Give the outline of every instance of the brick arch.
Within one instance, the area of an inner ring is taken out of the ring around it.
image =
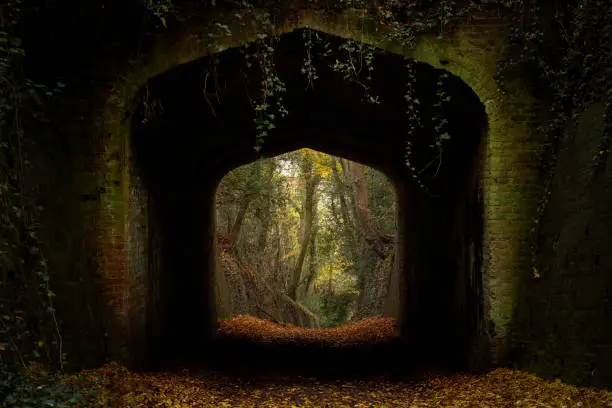
[[[301,32],[284,34],[277,48],[277,69],[288,90],[284,98],[290,116],[278,122],[264,144],[264,155],[274,155],[306,147],[352,159],[379,169],[392,179],[398,192],[400,228],[400,261],[403,271],[398,280],[400,332],[408,344],[430,358],[434,353],[423,352],[445,343],[445,353],[437,352],[439,358],[466,354],[462,347],[472,347],[479,330],[473,323],[479,320],[477,288],[468,286],[469,275],[480,280],[479,271],[468,270],[464,240],[474,241],[472,236],[466,238],[470,217],[482,215],[476,188],[480,175],[474,173],[480,164],[480,147],[486,125],[484,107],[470,89],[456,76],[449,78],[449,91],[454,98],[447,111],[452,137],[437,176],[430,179],[435,199],[422,193],[410,177],[403,160],[409,120],[405,112],[404,91],[396,82],[406,74],[404,58],[390,53],[377,56],[375,63],[380,70],[373,73],[372,90],[381,100],[381,105],[362,103],[362,88],[341,78],[321,61],[317,68],[320,77],[312,90],[304,89],[302,78],[294,74],[301,65]],[[140,173],[150,206],[161,206],[149,214],[149,220],[156,219],[162,224],[158,235],[167,239],[161,246],[165,251],[161,270],[141,273],[162,281],[160,299],[144,299],[152,308],[161,312],[146,311],[153,332],[166,335],[153,340],[146,334],[135,335],[139,343],[165,344],[165,350],[191,350],[185,339],[203,342],[215,323],[214,314],[197,314],[212,308],[211,286],[214,258],[214,218],[210,213],[217,183],[227,171],[258,158],[253,149],[255,129],[247,95],[258,91],[257,83],[247,92],[231,85],[233,73],[244,65],[243,58],[236,49],[219,54],[219,82],[229,84],[221,90],[223,101],[211,110],[201,93],[206,83],[201,69],[207,66],[206,58],[175,68],[151,80],[145,92],[165,107],[163,113],[144,124],[135,116],[132,137],[133,169]],[[416,157],[429,150],[423,147],[433,140],[432,125],[426,118],[433,116],[436,84],[440,71],[420,62],[415,67],[419,81],[416,87],[417,97],[422,101],[423,131],[413,137]],[[328,38],[335,50],[344,40],[336,36]],[[419,158],[425,166],[428,156]],[[482,249],[475,241],[475,253]]]
[[[449,71],[469,85],[484,104],[489,119],[487,143],[484,148],[484,259],[488,285],[484,288],[486,316],[493,322],[493,360],[498,361],[504,358],[503,346],[507,327],[512,313],[518,275],[527,268],[528,261],[518,256],[520,252],[527,252],[528,225],[516,222],[510,227],[502,225],[515,219],[517,213],[531,214],[537,200],[532,189],[512,189],[507,183],[508,179],[521,178],[528,185],[534,183],[535,171],[528,162],[537,141],[526,113],[532,108],[531,98],[519,81],[512,95],[501,95],[493,80],[494,72],[504,49],[504,22],[494,14],[483,14],[488,18],[477,24],[469,23],[460,26],[441,41],[425,36],[419,38],[415,49],[409,51],[398,44],[383,41],[383,33],[376,29],[376,22],[364,22],[358,11],[349,9],[333,15],[323,15],[311,10],[288,13],[277,25],[278,34],[287,33],[299,28],[308,27],[345,38],[353,38]],[[103,109],[92,117],[104,139],[102,160],[107,164],[99,179],[104,190],[98,225],[101,247],[113,252],[113,256],[103,256],[100,261],[103,272],[108,279],[132,289],[123,290],[123,302],[117,302],[110,308],[121,318],[117,336],[125,338],[116,340],[116,355],[126,357],[125,337],[134,339],[145,323],[139,316],[144,314],[144,306],[135,301],[143,289],[136,283],[147,278],[133,273],[149,261],[138,256],[140,242],[144,239],[135,228],[143,206],[148,206],[139,176],[131,171],[133,159],[129,151],[130,123],[125,120],[126,111],[131,111],[138,91],[150,80],[175,67],[216,52],[252,41],[258,31],[247,22],[245,27],[230,13],[206,9],[199,17],[192,18],[175,30],[162,33],[151,41],[140,58],[134,62],[120,64]],[[208,36],[212,20],[228,24],[233,33],[232,37],[215,39],[223,48],[210,48]],[[518,141],[523,148],[510,150],[509,146]],[[107,296],[116,296],[115,286],[109,288]],[[486,42],[478,31],[487,30]]]

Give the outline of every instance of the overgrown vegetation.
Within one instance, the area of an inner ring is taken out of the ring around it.
[[[564,129],[597,99],[606,98],[605,132],[597,151],[593,152],[593,165],[589,170],[595,178],[609,154],[611,138],[610,131],[612,98],[608,84],[612,83],[612,7],[602,0],[578,0],[549,3],[519,0],[499,0],[486,3],[498,5],[512,15],[513,21],[509,33],[510,48],[496,75],[499,87],[505,92],[517,68],[531,72],[529,80],[538,96],[551,99],[550,111],[542,117],[538,131],[544,134],[547,140],[542,146],[541,167],[545,187],[532,228],[532,274],[535,279],[540,278],[537,262],[538,227],[551,196],[551,188],[557,162],[557,151],[564,135]],[[388,39],[397,40],[408,50],[416,45],[415,39],[421,34],[437,30],[439,40],[466,18],[479,2],[445,0],[435,1],[387,1],[375,7],[370,2],[361,0],[345,5],[360,10],[365,23],[366,17],[375,14]],[[282,106],[283,84],[274,72],[271,60],[274,50],[270,29],[274,27],[270,13],[265,10],[261,16],[255,6],[246,0],[240,3],[242,9],[253,14],[263,27],[259,42],[264,41],[250,58],[268,62],[261,66],[265,78],[259,103],[254,104],[259,133],[256,138],[255,149],[259,151],[266,135],[275,128],[275,121],[289,114]],[[375,50],[371,46],[348,39],[340,48],[344,50],[345,60],[336,60],[333,69],[343,74],[344,79],[360,84],[364,90],[364,103],[379,103],[378,96],[369,94],[368,82],[375,67],[372,63]],[[426,191],[428,187],[421,176],[425,168],[417,168],[412,157],[415,131],[420,127],[419,102],[411,92],[417,76],[411,75],[406,87],[407,114],[412,121],[406,136],[406,164],[418,185]],[[431,160],[427,159],[425,163],[442,162],[444,142],[450,139],[444,116],[440,114],[434,117],[436,137],[429,146],[433,151]],[[317,77],[310,63],[312,56],[313,32],[307,31],[304,36],[307,52],[301,72],[308,77],[308,85],[312,87]],[[443,104],[449,102],[451,97],[444,92],[444,80],[447,74],[441,74],[438,84],[438,105],[441,113]],[[277,97],[279,116],[269,112],[268,99],[273,96]],[[412,73],[412,62],[408,59],[406,69]],[[329,4],[330,12],[340,5]],[[602,89],[609,89],[604,96]]]
[[[217,190],[217,232],[221,260],[217,270],[218,303],[223,315],[249,314],[298,325],[329,327],[370,316],[384,314],[391,272],[398,266],[394,261],[396,246],[396,205],[393,187],[383,174],[360,164],[307,149],[261,160],[234,170],[223,179]]]
[[[509,33],[510,48],[496,75],[499,87],[507,93],[508,80],[518,68],[531,73],[528,79],[538,96],[550,99],[550,111],[541,117],[541,124],[538,131],[545,135],[546,141],[541,147],[541,169],[545,187],[532,226],[532,276],[537,279],[541,277],[537,263],[539,225],[552,194],[551,189],[557,162],[557,152],[568,125],[587,109],[594,100],[605,98],[607,107],[605,117],[606,129],[597,150],[593,152],[593,164],[589,170],[595,179],[609,156],[611,139],[610,132],[612,98],[608,84],[612,83],[612,7],[603,0],[576,0],[548,2],[517,0],[493,0],[485,3],[499,5],[514,17]],[[328,3],[329,11],[348,6],[360,10],[365,23],[366,18],[375,14],[388,40],[398,40],[408,50],[416,45],[415,39],[421,34],[435,30],[441,40],[459,22],[470,16],[474,6],[482,2],[445,0],[435,1],[386,1],[376,6],[369,1],[357,0],[346,3]],[[244,56],[248,59],[258,61],[264,76],[262,91],[258,101],[254,103],[258,131],[254,148],[259,152],[267,134],[275,128],[276,121],[289,114],[281,103],[284,85],[275,73],[273,64],[274,40],[270,32],[274,28],[273,17],[269,11],[259,11],[252,2],[241,0],[239,13],[253,14],[262,27],[255,52]],[[368,45],[349,39],[341,47],[346,58],[335,62],[333,69],[343,74],[344,79],[360,84],[364,90],[364,103],[379,103],[378,96],[369,94],[368,81],[374,68],[372,62],[375,49]],[[419,102],[412,91],[417,76],[411,75],[406,87],[407,114],[412,121],[406,137],[406,164],[417,184],[425,191],[429,189],[421,175],[426,168],[417,168],[412,157],[415,131],[420,127]],[[442,160],[444,142],[451,138],[445,126],[447,121],[442,114],[434,116],[436,137],[429,146],[434,152],[426,167]],[[307,51],[301,73],[307,77],[309,86],[313,86],[317,76],[312,67],[313,33],[307,29],[304,36]],[[439,109],[452,98],[443,91],[446,74],[442,74],[438,82]],[[406,69],[412,73],[412,62],[408,59]],[[233,35],[225,26],[225,35]],[[316,41],[325,41],[315,34]],[[608,89],[607,94],[603,94],[602,89]]]
[[[30,154],[36,147],[34,139],[25,133],[28,123],[44,117],[39,106],[60,91],[64,84],[58,83],[51,86],[34,83],[25,76],[22,70],[25,53],[17,33],[22,7],[27,7],[21,0],[14,0],[0,6],[0,240],[0,403],[6,407],[39,407],[44,406],[69,407],[84,400],[85,396],[96,390],[93,383],[90,388],[75,387],[66,382],[67,376],[63,373],[66,356],[54,301],[55,296],[44,250],[45,244],[39,237],[39,215],[43,210],[38,201],[39,181],[35,176],[40,169],[36,168],[37,163],[31,161]]]
[[[44,249],[46,245],[38,237],[40,207],[37,188],[45,181],[32,178],[32,170],[38,165],[28,159],[34,138],[27,135],[25,123],[34,121],[37,108],[56,93],[62,84],[47,86],[28,81],[22,70],[24,51],[17,33],[20,11],[30,6],[26,0],[11,0],[0,6],[0,147],[0,369],[2,373],[0,399],[5,406],[69,406],[82,397],[75,388],[60,381],[65,363],[68,351],[64,349],[60,327],[54,306],[53,271],[48,271]],[[551,185],[555,172],[557,150],[564,136],[564,129],[596,99],[606,97],[605,129],[589,170],[595,181],[609,156],[612,139],[612,92],[608,84],[612,83],[612,4],[602,0],[582,0],[560,1],[553,6],[553,15],[542,20],[539,1],[501,0],[490,1],[515,12],[515,19],[510,35],[512,47],[498,74],[499,84],[503,89],[505,80],[516,67],[528,67],[532,75],[532,82],[542,96],[549,99],[551,108],[540,129],[549,139],[542,148],[543,162],[542,171],[546,186],[533,228],[533,277],[540,278],[537,263],[538,226],[551,196]],[[435,28],[441,37],[459,20],[468,15],[473,2],[448,0],[403,2],[390,0],[371,10],[364,1],[352,1],[354,7],[377,15],[389,38],[399,38],[406,47],[413,46],[416,35]],[[273,24],[272,14],[257,14],[252,4],[242,0],[241,9],[255,13],[264,29],[252,52],[245,52],[245,58],[256,63],[265,74],[261,92],[253,105],[258,129],[254,145],[258,151],[278,119],[291,114],[282,105],[283,84],[274,72],[274,40],[267,31]],[[336,62],[335,69],[344,72],[347,80],[363,82],[365,103],[377,103],[377,96],[368,94],[367,77],[375,67],[370,65],[373,49],[348,40],[345,45],[346,59]],[[417,77],[413,76],[406,88],[407,113],[415,127],[407,130],[406,164],[421,187],[427,191],[427,186],[419,176],[422,170],[413,165],[410,134],[419,126],[419,102],[413,96],[410,89]],[[165,25],[172,17],[168,0],[147,0],[143,5]],[[444,118],[440,117],[437,137],[431,144],[433,159],[442,160],[444,142],[450,137],[444,129]],[[307,55],[302,72],[312,86],[318,78],[308,62],[312,57]],[[40,362],[50,367],[49,371],[36,375],[31,364]],[[359,80],[355,60],[366,67]],[[440,104],[447,103],[449,96],[439,91]],[[308,45],[312,40],[313,33],[306,30],[305,40]],[[338,5],[329,2],[330,12]],[[407,69],[412,70],[412,61],[407,61]],[[337,321],[344,320],[337,314]]]

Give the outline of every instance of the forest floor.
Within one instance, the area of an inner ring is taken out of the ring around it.
[[[239,360],[226,354],[230,349],[215,353],[227,363],[205,369],[186,368],[157,372],[131,372],[117,364],[109,364],[99,369],[81,372],[88,378],[102,378],[102,393],[96,398],[104,401],[104,406],[121,408],[153,407],[168,408],[205,407],[403,407],[487,408],[514,407],[597,408],[612,407],[612,392],[591,388],[581,388],[565,384],[558,380],[545,380],[524,372],[501,368],[482,375],[428,373],[419,377],[391,379],[381,373],[368,377],[303,375],[302,365],[309,358],[318,358],[319,367],[327,369],[349,360],[319,360],[323,356],[310,353],[300,361],[285,359],[295,358],[295,354],[282,354],[274,358],[280,361],[284,359],[287,366],[297,366],[295,372],[282,374],[266,362],[272,355],[252,345],[277,347],[281,343],[298,349],[300,353],[312,349],[334,348],[333,357],[344,348],[358,349],[365,344],[382,346],[393,342],[395,337],[394,319],[372,318],[340,328],[311,330],[284,326],[250,317],[243,316],[221,323],[219,331],[220,341],[235,341],[234,347],[251,342],[251,348],[242,349],[238,354],[244,358],[248,352],[259,352],[259,359],[251,360],[251,364],[260,364],[254,371],[232,372],[219,368],[235,367]],[[372,359],[381,357],[374,351]],[[358,358],[348,354],[344,358]]]
[[[289,324],[282,324],[246,315],[242,315],[229,320],[220,321],[220,326],[218,330],[218,335],[223,337],[246,340],[255,342],[274,343],[313,344],[321,344],[333,346],[345,346],[369,343],[370,344],[379,344],[396,338],[396,323],[394,318],[384,317],[370,317],[332,328],[316,329],[308,329]]]
[[[250,376],[254,374],[309,375],[328,378],[362,378],[366,376],[376,376],[389,373],[393,361],[399,363],[402,346],[397,335],[395,319],[384,317],[371,317],[332,328],[320,329],[308,329],[288,324],[284,325],[250,316],[239,316],[229,320],[221,321],[213,346],[219,352],[207,358],[206,365],[212,369],[234,375]]]

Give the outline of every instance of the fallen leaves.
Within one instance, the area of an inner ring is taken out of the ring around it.
[[[397,339],[396,322],[394,318],[376,316],[367,318],[340,326],[323,329],[310,329],[288,324],[284,325],[250,316],[242,315],[230,320],[220,322],[218,333],[220,337],[229,337],[235,339],[247,339],[254,342],[275,343],[289,343],[310,344],[315,343],[323,345],[342,346],[367,343],[374,344]]]
[[[543,380],[533,375],[510,369],[498,369],[481,376],[461,374],[450,376],[438,376],[417,382],[395,382],[379,380],[341,381],[319,381],[313,378],[293,378],[281,383],[257,382],[209,373],[197,373],[187,374],[179,372],[135,373],[117,365],[108,365],[99,369],[86,372],[88,376],[103,376],[103,404],[107,407],[147,407],[170,408],[205,407],[348,407],[362,408],[371,407],[398,407],[421,408],[431,407],[474,408],[546,407],[563,408],[585,407],[596,408],[612,407],[612,393],[602,390],[575,387],[555,381]]]
[[[612,392],[591,388],[580,388],[560,382],[541,379],[534,375],[515,370],[500,368],[483,375],[456,374],[452,375],[431,375],[423,379],[392,381],[383,378],[371,379],[327,379],[297,375],[266,378],[261,369],[249,378],[209,371],[191,371],[185,368],[178,371],[152,372],[147,373],[131,372],[118,364],[110,364],[101,368],[82,372],[87,380],[101,378],[102,391],[90,405],[114,408],[260,407],[321,408],[363,408],[402,407],[411,408],[598,408],[612,407]],[[239,338],[266,343],[344,345],[357,343],[364,344],[393,340],[396,336],[394,318],[375,317],[330,329],[306,329],[294,326],[286,326],[248,316],[242,316],[220,323],[219,336],[228,338]]]

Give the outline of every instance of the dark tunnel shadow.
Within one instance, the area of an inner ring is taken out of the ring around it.
[[[214,194],[218,183],[229,170],[256,160],[254,113],[248,95],[259,95],[258,80],[245,81],[243,55],[235,48],[216,55],[216,68],[210,56],[178,67],[151,80],[143,94],[148,98],[133,118],[132,148],[136,167],[142,175],[148,198],[149,234],[156,237],[160,251],[148,273],[158,290],[149,294],[146,341],[147,365],[210,361],[212,356],[231,358],[229,365],[260,367],[273,361],[286,368],[305,367],[310,363],[320,371],[332,372],[338,358],[354,371],[356,362],[370,358],[373,366],[396,366],[399,371],[411,366],[446,366],[459,369],[488,361],[482,304],[482,146],[487,127],[485,108],[465,82],[449,74],[443,88],[452,99],[437,109],[437,82],[441,71],[422,63],[416,63],[415,96],[419,99],[422,127],[409,134],[410,122],[406,112],[405,85],[409,80],[404,57],[380,51],[375,58],[370,93],[378,97],[381,104],[363,103],[363,86],[346,81],[329,67],[339,57],[336,52],[312,62],[319,77],[310,89],[300,72],[305,54],[300,30],[282,36],[275,53],[276,71],[288,90],[283,96],[288,117],[276,120],[276,128],[266,137],[261,154],[267,157],[306,147],[359,162],[383,172],[397,186],[401,253],[400,342],[346,350],[315,348],[309,349],[234,343],[213,337],[216,325],[211,273],[214,259]],[[451,134],[439,166],[427,166],[431,159],[435,125],[431,119],[439,112],[449,121],[442,130]],[[413,163],[430,189],[429,195],[418,188],[405,164],[406,139],[412,140]],[[345,41],[337,37],[324,35],[334,51]],[[152,116],[152,106],[158,107]]]

